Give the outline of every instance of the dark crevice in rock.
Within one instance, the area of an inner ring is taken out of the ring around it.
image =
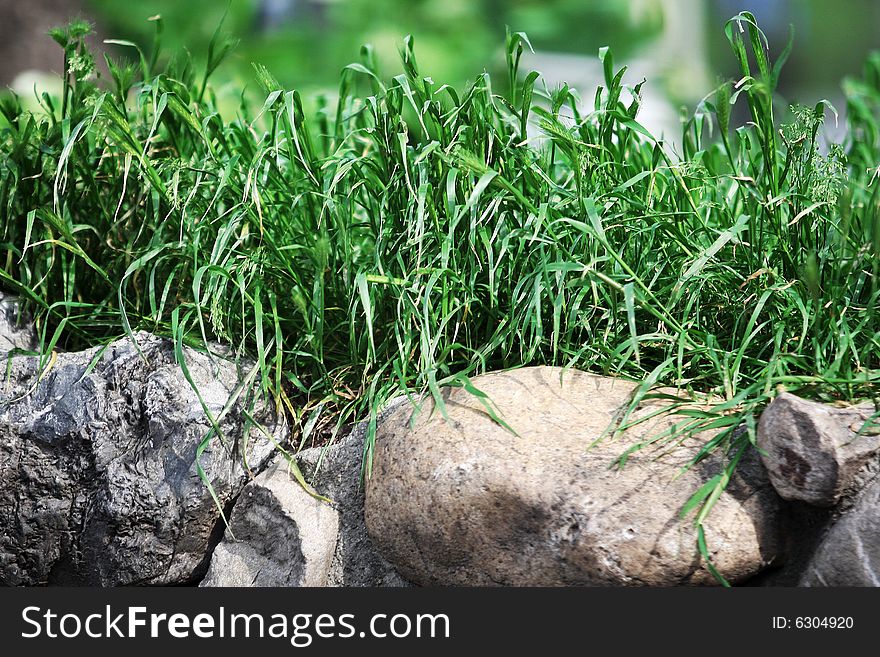
[[[207,549],[203,559],[194,569],[192,577],[180,583],[183,586],[197,586],[201,583],[208,571],[212,557],[217,546],[222,541],[227,527],[227,523],[231,517],[236,503],[240,497],[240,493],[229,500],[223,509],[223,517],[218,518],[209,536]]]
[[[768,569],[747,580],[743,585],[750,586],[796,586],[807,563],[830,525],[837,514],[833,509],[816,507],[801,501],[785,502],[781,516],[785,541],[782,558],[769,564]]]

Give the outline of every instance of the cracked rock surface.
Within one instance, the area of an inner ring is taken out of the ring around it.
[[[40,377],[38,357],[13,356],[0,386],[0,583],[10,585],[64,584],[85,585],[176,584],[197,582],[204,574],[210,549],[223,533],[219,510],[197,470],[196,453],[211,428],[200,400],[175,361],[172,343],[146,333],[137,333],[137,347],[128,339],[78,353],[62,353]],[[183,348],[188,368],[206,406],[219,421],[223,437],[208,440],[199,460],[206,478],[222,505],[229,505],[249,479],[239,452],[243,429],[241,406],[253,394],[253,390],[231,400],[240,380],[236,364]],[[273,452],[273,443],[253,428],[247,442],[247,464],[258,472]],[[281,440],[286,439],[286,425],[257,398],[252,413]]]

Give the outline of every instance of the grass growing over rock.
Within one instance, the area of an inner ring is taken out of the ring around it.
[[[499,94],[486,74],[463,90],[440,84],[419,70],[411,38],[402,47],[402,73],[389,78],[378,72],[369,46],[341,75],[338,97],[318,99],[308,113],[298,92],[282,90],[267,69],[256,67],[266,98],[260,107],[243,100],[234,121],[221,118],[209,80],[232,44],[217,31],[204,70],[194,70],[186,57],[163,57],[160,40],[133,65],[108,62],[111,79],[95,84],[91,56],[82,45],[87,25],[75,24],[51,34],[64,49],[68,74],[62,99],[41,98],[42,112],[27,111],[15,97],[3,97],[0,139],[0,286],[23,297],[39,328],[44,352],[94,345],[141,328],[196,347],[219,341],[260,363],[261,385],[294,420],[294,444],[308,442],[320,426],[340,426],[354,418],[372,419],[365,462],[368,467],[377,407],[402,390],[439,396],[442,385],[471,385],[469,377],[489,370],[544,363],[643,380],[632,407],[658,383],[724,399],[709,413],[681,407],[677,432],[655,439],[668,442],[705,428],[723,429],[703,451],[724,450],[729,465],[697,493],[685,511],[695,511],[698,529],[744,451],[754,446],[755,415],[781,386],[821,400],[877,398],[880,387],[880,181],[880,57],[869,59],[863,79],[846,81],[848,130],[845,144],[819,149],[827,104],[786,109],[774,92],[788,48],[775,63],[753,16],[742,12],[724,28],[743,75],[711,92],[685,123],[677,150],[656,140],[638,121],[640,84],[627,86],[608,49],[601,51],[606,83],[584,104],[569,87],[546,89],[539,75],[519,70],[526,36],[507,35],[508,78]],[[751,121],[741,126],[730,123],[733,105],[747,105]]]

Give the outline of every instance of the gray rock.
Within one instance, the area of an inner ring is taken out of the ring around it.
[[[444,391],[449,419],[445,421],[428,398],[412,424],[412,407],[399,407],[380,424],[371,476],[366,484],[366,522],[369,533],[386,557],[412,582],[427,585],[672,585],[716,583],[698,554],[693,518],[680,519],[680,511],[692,494],[722,467],[717,457],[709,457],[685,473],[681,470],[710,435],[662,449],[635,452],[622,470],[608,467],[629,445],[662,432],[683,417],[652,416],[670,402],[655,399],[643,404],[635,415],[646,422],[627,429],[621,438],[588,448],[630,402],[635,383],[542,366],[474,377],[473,384],[486,393],[517,436],[491,420],[476,397],[459,388]],[[705,532],[715,567],[731,582],[742,582],[779,557],[781,546],[777,520],[780,502],[757,458],[749,451],[708,518]]]
[[[204,587],[219,586],[247,587],[252,586],[326,586],[337,543],[339,519],[338,514],[327,502],[316,499],[290,475],[287,462],[281,455],[277,455],[270,467],[245,487],[235,503],[224,538],[214,551],[207,575],[200,585]]]
[[[30,351],[35,350],[37,346],[36,334],[33,326],[29,323],[28,318],[22,315],[17,298],[13,296],[7,295],[0,291],[0,358],[15,349]]]
[[[802,399],[789,393],[781,393],[762,414],[758,429],[758,446],[763,452],[762,459],[774,486],[782,497],[789,500],[800,500],[818,506],[832,506],[847,492],[852,490],[858,474],[872,460],[876,460],[880,449],[880,436],[877,431],[858,432],[876,410],[873,404],[843,407],[837,407]]]
[[[144,332],[136,335],[139,350],[127,339],[111,343],[107,348],[60,354],[40,376],[37,357],[12,357],[9,374],[0,388],[0,584],[75,584],[112,585],[188,583],[200,579],[207,567],[206,554],[223,533],[221,515],[197,470],[197,452],[210,427],[201,403],[176,362],[171,343]],[[236,365],[184,348],[187,366],[204,402],[219,421],[224,439],[215,437],[206,443],[199,462],[221,505],[228,505],[250,477],[242,466],[243,423],[239,409],[255,395],[252,389],[233,399],[239,380]],[[251,469],[258,472],[273,452],[273,443],[251,428],[245,456]],[[282,441],[287,426],[257,398],[252,412]]]
[[[880,586],[880,480],[875,480],[858,498],[854,506],[831,526],[804,571],[800,584],[804,586]]]
[[[303,474],[317,492],[331,499],[340,516],[339,537],[328,580],[328,586],[364,587],[383,586],[398,587],[411,586],[381,554],[367,532],[364,517],[364,488],[361,474],[367,428],[367,421],[356,424],[349,434],[326,449],[314,448],[302,451],[296,456]],[[379,417],[379,422],[403,402],[399,399],[393,401]]]

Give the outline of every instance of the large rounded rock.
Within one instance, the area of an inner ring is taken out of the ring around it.
[[[446,391],[447,421],[428,398],[413,420],[413,407],[401,406],[379,425],[371,478],[367,482],[365,514],[368,530],[388,559],[411,581],[425,585],[647,585],[712,584],[714,580],[700,556],[692,518],[680,519],[681,508],[699,487],[720,471],[721,463],[712,456],[686,472],[681,471],[709,435],[661,450],[649,449],[634,453],[622,470],[610,466],[625,449],[641,439],[658,434],[683,417],[655,417],[625,431],[622,438],[589,447],[630,402],[636,384],[571,370],[537,367],[479,376],[472,383],[487,394],[515,435],[492,420],[478,399],[460,387]],[[715,567],[731,582],[744,580],[778,557],[780,542],[777,527],[779,500],[758,461],[749,452],[708,518],[706,532]],[[649,418],[668,402],[653,400],[638,408],[637,417]]]
[[[139,332],[136,345],[127,339],[96,349],[47,357],[42,370],[39,357],[13,356],[0,390],[0,585],[75,584],[116,585],[194,583],[204,575],[210,550],[222,535],[223,522],[213,493],[221,505],[229,505],[251,477],[242,462],[258,472],[274,450],[273,442],[285,439],[286,424],[248,388],[243,389],[236,364],[183,348],[195,392],[176,361],[171,342]],[[250,424],[248,440],[244,440],[247,423],[241,409],[248,408],[275,435],[271,441]],[[204,441],[211,430],[205,407],[216,417],[224,437]]]

